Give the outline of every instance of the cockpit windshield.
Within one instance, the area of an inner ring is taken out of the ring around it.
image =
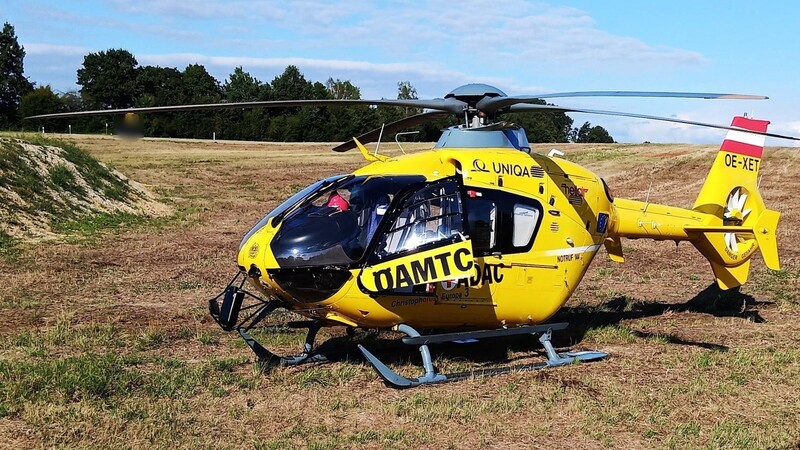
[[[281,216],[288,211],[294,206],[311,195],[318,190],[343,181],[351,177],[351,175],[338,175],[317,181],[298,192],[282,203],[263,218],[246,234],[240,243],[239,248],[240,250],[251,237],[265,226],[271,218]]]
[[[426,181],[423,176],[359,176],[340,179],[334,182],[317,186],[315,191],[305,193],[304,199],[285,212],[280,230],[272,241],[271,247],[278,264],[284,268],[327,265],[347,265],[360,260],[394,198],[404,187]]]

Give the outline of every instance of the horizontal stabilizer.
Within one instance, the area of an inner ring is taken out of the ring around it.
[[[766,266],[770,269],[775,270],[780,270],[780,265],[778,253],[776,232],[777,226],[780,216],[779,212],[771,210],[764,210],[761,214],[757,222],[754,227],[736,226],[686,226],[684,229],[690,237],[698,237],[703,234],[724,233],[734,233],[739,235],[754,236],[760,250]]]
[[[687,226],[683,228],[689,235],[693,235],[703,233],[754,233],[753,228],[741,226]]]

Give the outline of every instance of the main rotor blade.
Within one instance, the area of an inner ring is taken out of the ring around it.
[[[449,112],[433,111],[410,116],[394,122],[385,125],[383,129],[379,128],[372,130],[357,137],[358,140],[363,144],[374,142],[380,138],[381,130],[385,134],[390,134],[398,132],[404,129],[418,125],[423,123],[441,118],[446,117],[450,114]],[[333,148],[332,151],[344,152],[357,147],[355,140],[351,139]]]
[[[760,100],[769,99],[765,96],[721,93],[666,92],[652,91],[578,91],[576,92],[567,92],[536,95],[485,98],[477,103],[477,109],[488,112],[492,112],[510,105],[526,103],[536,103],[538,99],[573,97],[635,97],[658,98],[682,98],[717,99]]]
[[[800,137],[795,137],[772,133],[747,130],[734,127],[680,119],[663,117],[632,113],[602,110],[593,110],[573,108],[550,105],[518,105],[511,105],[509,112],[515,113],[522,112],[572,112],[601,115],[626,117],[684,124],[718,129],[739,131],[776,138],[796,141],[800,141]]]
[[[110,115],[133,113],[176,112],[228,109],[274,108],[315,106],[342,106],[365,105],[391,106],[430,109],[458,114],[462,113],[465,106],[464,102],[452,99],[396,99],[366,100],[362,99],[340,100],[291,100],[224,103],[181,105],[132,108],[84,111],[48,114],[26,117],[26,119],[44,119],[68,117],[76,117]]]

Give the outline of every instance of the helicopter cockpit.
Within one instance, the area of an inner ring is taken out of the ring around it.
[[[245,237],[240,247],[240,268],[258,279],[266,270],[269,278],[296,301],[315,302],[326,298],[338,291],[351,276],[351,270],[359,268],[363,288],[375,292],[390,289],[406,288],[411,286],[375,286],[371,270],[382,270],[383,266],[428,252],[441,252],[442,248],[450,246],[469,248],[470,244],[466,230],[460,183],[452,177],[430,182],[421,175],[344,175],[321,180],[300,191],[266,216]],[[460,264],[465,267],[459,272],[445,271],[456,277],[467,274],[471,265],[470,250],[462,250]],[[271,262],[263,266],[264,260],[257,258],[260,250],[259,240],[267,244]],[[253,237],[268,225],[267,236]],[[436,264],[447,264],[440,259]]]
[[[292,268],[335,265],[348,266],[362,259],[390,205],[397,195],[406,188],[424,183],[425,179],[421,176],[354,176],[350,175],[325,180],[296,200],[295,204],[274,216],[273,226],[282,221],[280,229],[270,244],[273,254],[281,268]]]

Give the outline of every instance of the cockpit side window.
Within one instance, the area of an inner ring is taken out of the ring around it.
[[[376,248],[376,252],[381,258],[406,251],[412,251],[441,241],[450,240],[457,236],[463,236],[462,210],[458,184],[454,181],[447,181],[427,186],[405,199],[394,219]]]
[[[531,248],[541,221],[542,208],[539,202],[532,199],[502,191],[486,189],[480,189],[468,187],[465,192],[465,207],[469,234],[476,255],[480,256],[495,253],[509,254],[526,252]]]
[[[490,253],[496,248],[497,240],[497,206],[495,201],[487,198],[468,198],[467,216],[474,252],[485,252]]]
[[[539,210],[532,205],[521,203],[515,203],[513,207],[513,222],[512,245],[515,248],[524,248],[530,243],[535,229],[539,221]]]

